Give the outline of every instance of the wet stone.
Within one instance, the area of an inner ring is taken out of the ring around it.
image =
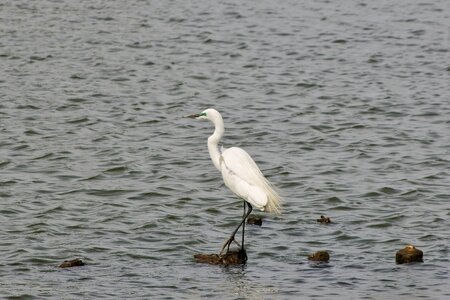
[[[68,268],[72,267],[81,266],[85,265],[83,261],[80,259],[73,259],[71,260],[66,260],[61,264],[58,266],[61,268]]]
[[[221,255],[215,254],[199,254],[193,255],[197,263],[205,263],[215,265],[230,265],[245,264],[247,260],[246,250],[240,250],[238,251],[229,251],[226,253]]]
[[[416,262],[423,262],[423,252],[412,245],[408,245],[403,249],[397,251],[396,256],[396,263],[399,264],[409,263]]]
[[[262,217],[253,215],[251,215],[247,218],[247,222],[245,223],[252,225],[256,225],[261,226],[262,224]]]
[[[320,219],[317,219],[317,222],[324,224],[328,224],[331,223],[331,219],[328,217],[326,217],[322,215],[321,214]]]
[[[318,251],[312,254],[308,257],[308,260],[318,262],[328,262],[330,258],[330,256],[328,252],[326,251]]]

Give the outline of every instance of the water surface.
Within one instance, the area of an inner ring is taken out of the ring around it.
[[[448,299],[450,212],[449,174],[450,164],[449,12],[447,1],[256,1],[100,1],[5,1],[0,4],[0,187],[0,277],[0,293],[7,299],[92,299],[96,298],[191,299],[332,299]],[[193,254],[217,252],[242,215],[242,203],[227,190],[209,158],[205,140],[212,131],[211,124],[182,118],[212,106],[222,112],[226,127],[223,145],[244,147],[254,158],[268,178],[278,186],[284,199],[282,216],[264,215],[263,227],[248,226],[247,233],[248,264],[237,267],[223,267],[195,264]],[[395,265],[395,252],[410,243],[425,251],[423,264]],[[310,264],[305,257],[318,250],[329,250],[332,259],[325,265]],[[85,261],[87,266],[64,270],[56,268],[63,260],[77,257]],[[330,216],[334,223],[327,226],[315,222],[322,215]]]

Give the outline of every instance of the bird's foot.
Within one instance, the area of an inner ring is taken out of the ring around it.
[[[224,244],[219,254],[220,256],[226,254],[229,250],[230,246],[233,241],[237,244],[239,248],[242,248],[240,244],[234,239],[234,236],[231,236]],[[224,252],[224,251],[226,247],[226,252]]]

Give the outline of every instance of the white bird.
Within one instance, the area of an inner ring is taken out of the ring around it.
[[[237,227],[223,246],[220,253],[221,255],[226,247],[229,251],[230,244],[234,241],[244,252],[244,240],[245,220],[250,214],[253,207],[261,210],[278,214],[280,211],[281,198],[269,182],[264,176],[254,161],[247,152],[240,148],[234,147],[226,149],[222,147],[222,151],[220,151],[218,145],[224,133],[224,124],[221,114],[215,109],[209,108],[198,114],[187,116],[196,119],[204,119],[209,120],[214,124],[215,128],[214,132],[208,139],[208,148],[210,156],[215,167],[221,172],[225,185],[240,198],[244,200],[244,213],[243,218]],[[242,245],[236,242],[234,238],[236,233],[242,225]],[[249,210],[246,213],[246,204]]]

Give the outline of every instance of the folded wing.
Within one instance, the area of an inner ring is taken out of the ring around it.
[[[248,202],[254,207],[264,211],[275,213],[279,213],[281,200],[277,193],[262,173],[252,158],[242,149],[235,146],[224,151],[221,156],[220,161],[222,175],[226,186],[231,189],[234,193]]]

